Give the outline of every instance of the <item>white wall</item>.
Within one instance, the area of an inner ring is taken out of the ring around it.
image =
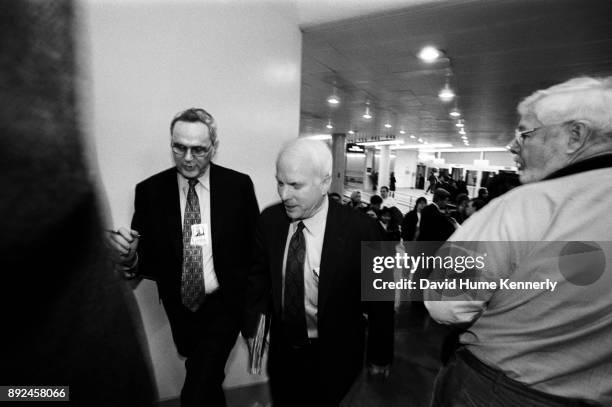
[[[221,148],[213,161],[251,175],[261,207],[276,201],[274,175],[274,157],[281,143],[298,136],[299,122],[301,36],[294,7],[281,2],[186,2],[95,1],[84,0],[80,4],[84,23],[81,40],[84,50],[84,94],[88,98],[89,134],[93,135],[92,147],[97,153],[99,176],[107,195],[112,226],[129,225],[132,213],[134,187],[137,182],[172,165],[169,149],[169,122],[175,113],[187,107],[203,107],[216,117]],[[184,375],[183,361],[177,357],[163,309],[159,303],[155,286],[145,281],[136,291],[148,338],[161,400],[179,395]],[[244,348],[237,347],[228,371],[226,386],[244,385],[255,379],[246,375]]]
[[[418,160],[418,151],[414,150],[395,150],[396,156],[394,169],[396,180],[396,187],[398,188],[415,187],[416,171]]]

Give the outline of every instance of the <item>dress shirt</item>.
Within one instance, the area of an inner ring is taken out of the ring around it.
[[[612,405],[612,382],[610,378],[612,323],[612,298],[608,289],[612,284],[612,275],[608,260],[606,270],[596,283],[583,286],[573,285],[560,271],[561,254],[550,250],[563,246],[563,241],[601,242],[601,255],[612,260],[612,247],[609,243],[612,224],[609,202],[612,168],[604,168],[524,185],[493,200],[472,216],[450,237],[449,241],[507,242],[500,253],[488,253],[491,275],[487,280],[495,281],[497,277],[521,281],[550,279],[559,283],[554,293],[546,290],[498,290],[480,293],[477,302],[467,295],[453,297],[454,301],[424,301],[432,319],[445,324],[472,323],[460,339],[461,343],[480,360],[503,371],[507,376],[543,392],[566,397],[598,400],[604,405]],[[576,273],[588,273],[589,262],[585,261],[586,270],[575,269]],[[425,300],[430,299],[434,293],[425,292]]]
[[[214,267],[212,248],[211,220],[210,205],[210,165],[205,173],[198,178],[198,182],[194,187],[199,201],[201,220],[205,225],[206,234],[209,238],[209,244],[203,246],[203,270],[202,270],[205,286],[205,291],[207,295],[218,289],[219,285],[215,272]],[[189,187],[188,180],[178,172],[177,176],[180,196],[181,220],[181,226],[184,222],[184,215]]]
[[[327,217],[329,205],[327,195],[324,200],[319,209],[311,218],[301,220],[304,224],[303,232],[306,244],[306,254],[304,264],[304,297],[307,328],[309,338],[318,338],[317,322],[318,302],[318,292],[320,265]],[[289,229],[283,259],[283,300],[284,298],[284,282],[288,249],[291,238],[297,229],[300,219],[291,223]]]

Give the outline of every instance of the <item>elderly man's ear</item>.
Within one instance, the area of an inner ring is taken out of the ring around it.
[[[578,151],[584,147],[587,141],[587,139],[591,131],[587,124],[580,121],[576,121],[569,124],[569,136],[567,148],[566,152],[570,154]]]

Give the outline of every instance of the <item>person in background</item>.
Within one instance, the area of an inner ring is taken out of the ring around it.
[[[439,188],[434,191],[433,202],[422,210],[421,215],[420,232],[417,238],[420,241],[432,241],[441,242],[446,241],[451,234],[460,226],[454,219],[449,217],[444,213],[450,201],[450,194],[442,188]]]
[[[380,211],[382,208],[383,199],[380,196],[376,195],[372,195],[370,198],[370,203],[368,208],[370,209],[374,209],[376,211]]]
[[[417,240],[419,234],[422,211],[427,205],[427,199],[424,197],[419,197],[416,201],[415,205],[413,209],[407,213],[403,219],[401,226],[401,236],[404,241],[410,241]]]
[[[384,207],[381,211],[379,217],[379,222],[384,230],[385,240],[392,241],[399,241],[401,236],[399,226],[395,219],[393,208]]]
[[[485,202],[477,198],[472,198],[468,203],[466,207],[465,214],[466,212],[466,218],[471,216],[476,212],[481,209],[485,206]]]
[[[433,193],[436,188],[437,184],[438,184],[437,171],[436,169],[432,169],[428,178],[428,180],[429,184],[427,188],[426,193],[432,192]]]
[[[477,196],[477,198],[484,202],[486,205],[489,201],[489,193],[487,188],[483,187],[481,188],[479,188]]]
[[[353,210],[329,200],[326,195],[331,183],[332,154],[324,142],[300,138],[290,142],[281,149],[276,162],[276,179],[278,194],[282,202],[267,208],[262,212],[257,225],[255,263],[249,274],[243,335],[250,340],[262,312],[271,316],[268,369],[273,406],[337,406],[349,390],[362,368],[364,351],[366,345],[365,328],[368,327],[367,348],[368,370],[373,374],[387,376],[393,356],[393,302],[361,302],[361,242],[366,241],[379,241],[383,239],[375,221]],[[368,316],[366,324],[364,310]]]
[[[397,203],[395,199],[390,194],[389,188],[386,186],[382,186],[380,189],[380,195],[383,201],[382,203],[382,207],[389,207],[389,208],[398,206],[397,205]]]
[[[393,197],[395,196],[396,186],[396,179],[394,175],[394,172],[391,172],[390,175],[389,184],[390,196]]]
[[[340,194],[333,192],[331,193],[328,194],[328,195],[330,199],[340,204],[342,204],[342,198]]]
[[[466,194],[459,194],[456,199],[456,209],[448,214],[456,220],[458,224],[462,224],[468,216],[467,213],[467,207],[470,200]]]
[[[362,199],[361,192],[360,190],[356,190],[351,193],[350,200],[346,205],[352,208],[356,209],[360,209],[362,206]]]
[[[108,236],[116,267],[129,278],[152,277],[157,283],[159,294],[169,320],[173,338],[179,353],[185,357],[186,376],[181,395],[181,405],[185,407],[206,404],[225,406],[225,398],[222,386],[226,361],[236,341],[239,332],[243,309],[247,270],[250,266],[256,220],[259,212],[252,182],[249,176],[212,163],[218,144],[216,124],[213,117],[203,109],[191,108],[179,113],[171,120],[169,145],[174,159],[175,166],[152,176],[136,186],[134,210],[131,229],[123,227]],[[236,239],[240,241],[240,255],[236,254]]]
[[[609,200],[612,181],[612,77],[596,78],[581,77],[533,93],[518,105],[520,119],[510,151],[515,157],[522,185],[491,201],[449,239],[454,241],[505,242],[501,249],[488,251],[487,269],[492,273],[486,278],[498,282],[506,278],[518,282],[549,281],[557,283],[553,292],[547,285],[520,290],[498,288],[470,293],[453,292],[449,298],[442,292],[426,292],[435,301],[426,301],[431,317],[443,324],[470,328],[460,336],[461,347],[437,376],[432,405],[443,407],[454,406],[612,406],[612,312],[612,297],[609,289],[612,285],[612,247],[610,236],[612,225]]]

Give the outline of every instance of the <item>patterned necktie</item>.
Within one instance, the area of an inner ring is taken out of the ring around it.
[[[194,313],[202,303],[205,293],[205,289],[203,275],[203,260],[202,247],[190,245],[192,229],[190,225],[201,224],[201,217],[198,197],[195,191],[195,186],[199,181],[196,179],[188,179],[189,187],[184,214],[183,229],[183,263],[182,268],[181,291],[182,303]]]
[[[284,304],[283,324],[286,338],[291,345],[303,345],[307,340],[307,332],[304,299],[304,265],[306,248],[305,239],[303,234],[304,224],[300,221],[297,226],[297,230],[293,235],[289,244],[287,256],[285,273]]]

